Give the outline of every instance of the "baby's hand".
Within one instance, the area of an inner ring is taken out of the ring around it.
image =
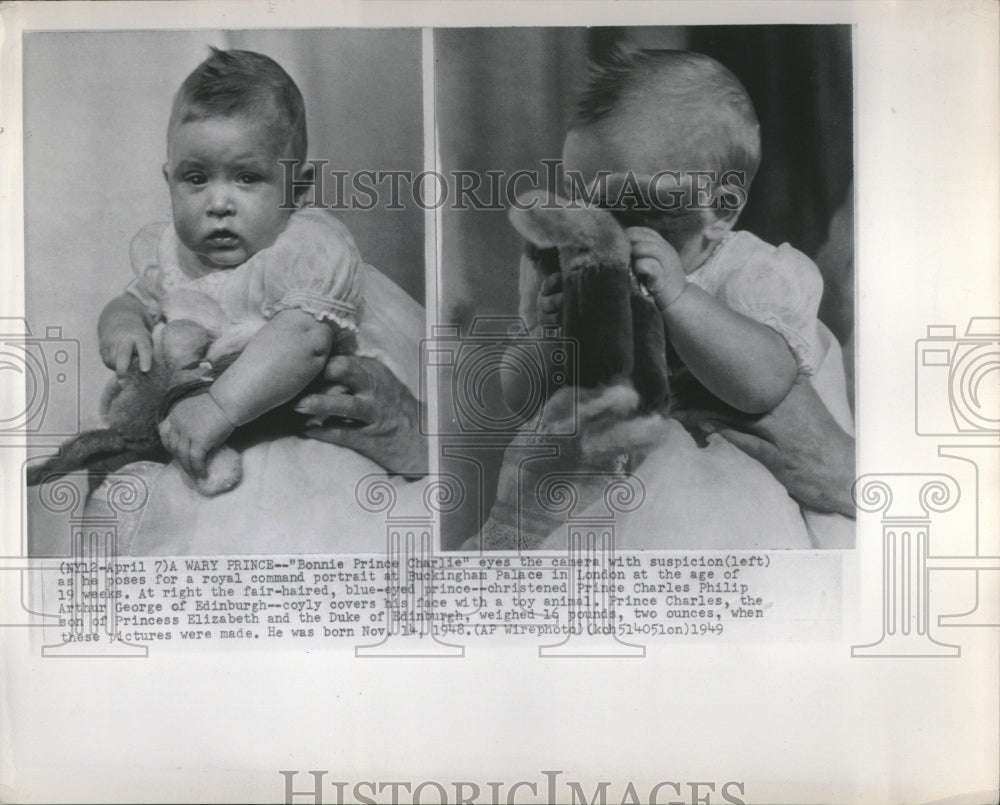
[[[631,244],[631,255],[633,270],[642,284],[647,288],[661,312],[665,310],[678,299],[686,287],[687,279],[679,256],[675,249],[654,230],[643,227],[631,227],[624,230]]]
[[[159,435],[164,446],[178,461],[186,472],[193,477],[205,477],[207,469],[206,456],[225,441],[235,429],[221,409],[208,393],[180,400],[171,410],[169,415],[159,426]]]
[[[101,358],[107,367],[114,370],[119,378],[124,377],[130,365],[133,352],[138,356],[140,371],[145,372],[150,371],[153,351],[152,338],[150,332],[141,325],[130,323],[122,323],[108,329],[101,334],[100,345]]]

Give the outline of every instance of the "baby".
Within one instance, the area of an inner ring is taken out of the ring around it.
[[[305,166],[307,140],[304,102],[296,84],[276,62],[255,52],[214,50],[185,80],[174,98],[167,134],[167,160],[162,168],[171,196],[173,223],[148,225],[134,238],[130,252],[136,279],[104,308],[98,325],[102,360],[121,377],[136,359],[142,372],[150,369],[155,344],[163,352],[188,349],[190,361],[227,366],[204,393],[177,401],[159,427],[161,441],[191,476],[204,477],[207,457],[236,429],[295,397],[322,371],[332,351],[350,351],[356,346],[365,276],[364,267],[348,230],[323,210],[296,208],[312,169]],[[281,160],[294,160],[294,185],[286,180]],[[299,189],[294,200],[284,197],[288,184]]]
[[[711,58],[687,51],[620,51],[610,61],[596,68],[579,103],[579,123],[567,134],[562,158],[567,175],[592,184],[597,177],[612,177],[607,186],[637,188],[627,204],[609,197],[600,199],[619,218],[630,241],[633,270],[654,300],[663,318],[670,346],[689,374],[716,399],[748,415],[770,411],[787,396],[799,374],[813,375],[822,356],[816,319],[823,283],[814,262],[787,244],[775,248],[747,232],[732,232],[760,159],[759,127],[751,101],[735,77]],[[541,323],[556,324],[561,303],[561,279],[558,271],[541,282],[535,301]],[[826,393],[827,403],[839,415],[847,410],[844,388]],[[636,178],[632,185],[619,182],[622,174]],[[522,276],[522,288],[531,286]]]
[[[760,161],[759,125],[747,92],[731,73],[709,57],[686,51],[621,51],[594,70],[580,102],[578,121],[564,140],[563,163],[568,181],[562,195],[580,204],[580,190],[612,212],[625,229],[634,274],[654,301],[665,326],[671,391],[669,413],[679,415],[684,408],[733,409],[755,416],[771,411],[786,398],[800,376],[807,376],[841,428],[852,430],[842,366],[835,342],[816,318],[823,284],[815,263],[787,244],[774,248],[748,232],[732,231]],[[624,443],[616,467],[626,462],[656,494],[649,496],[624,544],[633,547],[730,547],[734,544],[806,547],[829,543],[824,534],[833,516],[800,508],[777,490],[771,474],[719,437],[692,439],[668,421],[668,429],[651,453],[648,444],[634,446],[646,458],[636,467]],[[521,262],[520,313],[532,331],[561,323],[563,302],[562,273],[545,271],[528,252]],[[495,507],[483,531],[497,548],[507,539],[505,514]],[[514,411],[524,404],[524,391],[513,377],[505,379],[504,394]],[[488,536],[496,521],[499,537]]]

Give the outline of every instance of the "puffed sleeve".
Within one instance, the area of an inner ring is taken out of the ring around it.
[[[160,222],[145,226],[136,234],[130,245],[130,257],[134,278],[126,287],[126,292],[138,299],[148,314],[155,320],[162,316],[162,303],[165,296],[162,280],[161,241],[165,231],[170,227],[168,223]]]
[[[307,209],[293,213],[285,229],[272,246],[251,258],[263,261],[263,298],[261,313],[268,320],[282,310],[299,309],[322,321],[331,321],[348,330],[356,331],[363,301],[364,277],[360,255],[349,232],[344,225],[327,212],[315,209]]]
[[[734,310],[776,331],[785,339],[797,361],[800,372],[809,376],[815,372],[818,356],[814,355],[816,339],[817,314],[823,288],[822,278],[816,265],[806,256],[786,243],[757,253],[724,281],[719,290],[719,298]]]

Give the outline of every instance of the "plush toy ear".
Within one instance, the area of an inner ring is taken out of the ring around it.
[[[563,277],[562,329],[564,337],[575,340],[580,360],[576,383],[582,387],[597,387],[631,381],[638,392],[644,408],[654,408],[663,402],[669,394],[664,323],[652,300],[642,295],[631,269],[630,245],[622,225],[607,209],[573,203],[540,190],[518,198],[518,204],[508,213],[512,224],[527,242],[529,255],[543,274],[556,252]],[[644,201],[639,194],[634,201],[640,206]],[[616,192],[624,190],[616,184]]]
[[[582,264],[628,265],[629,244],[621,226],[608,211],[595,207],[587,207],[540,190],[517,197],[518,204],[508,212],[511,223],[528,243],[540,249],[559,248],[564,270],[568,271]]]

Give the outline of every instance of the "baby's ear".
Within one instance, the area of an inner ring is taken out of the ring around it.
[[[168,163],[164,162],[161,169],[165,181],[169,182],[169,176]]]
[[[513,225],[526,241],[539,248],[571,248],[578,253],[588,252],[598,263],[619,263],[623,254],[629,254],[629,244],[622,228],[609,212],[599,208],[582,206],[542,191],[535,191],[518,197],[516,206],[510,210],[509,217]]]

